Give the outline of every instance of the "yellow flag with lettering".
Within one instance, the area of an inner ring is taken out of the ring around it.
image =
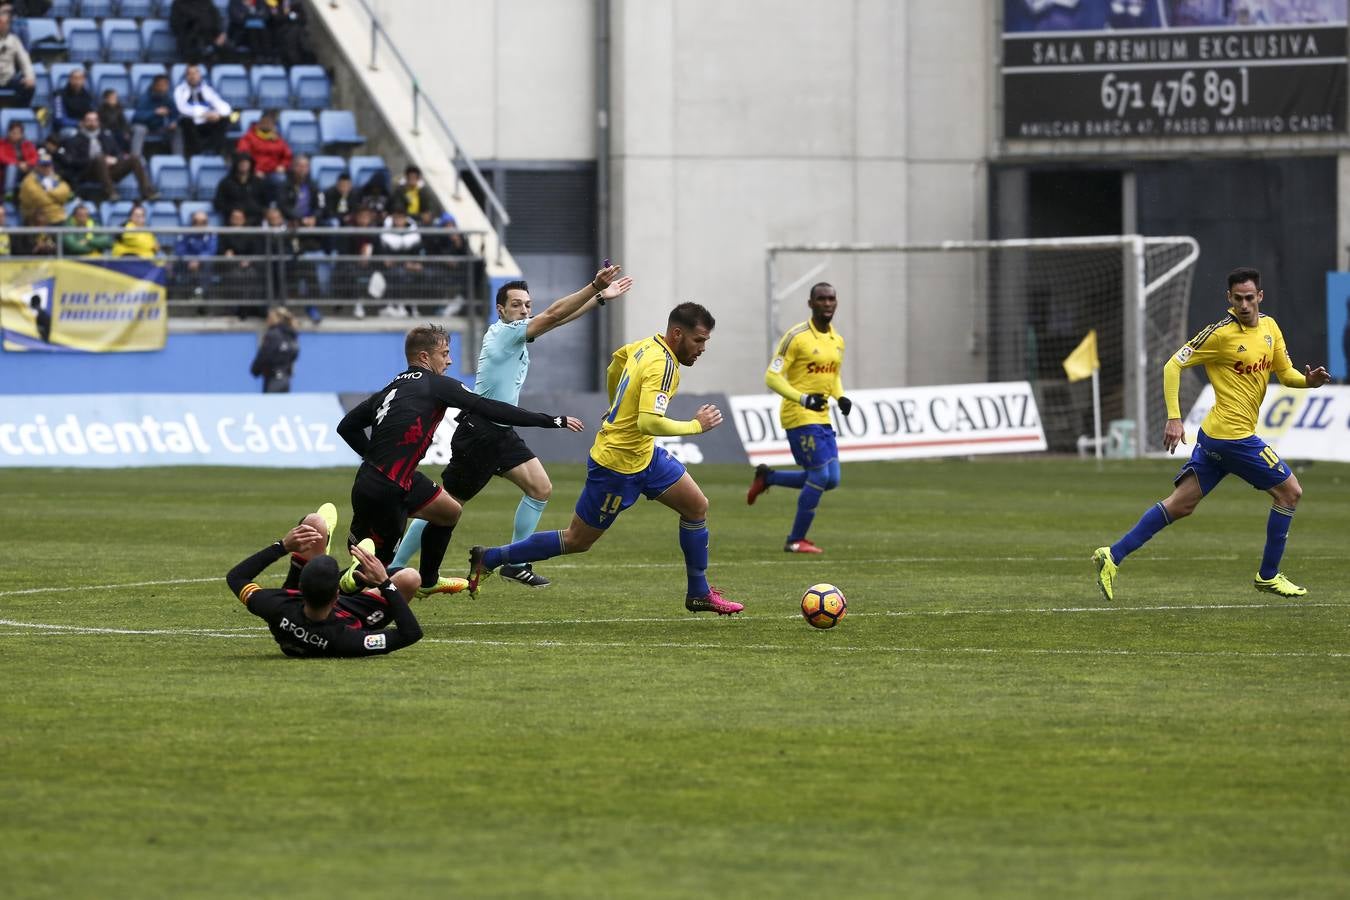
[[[1091,377],[1094,371],[1100,369],[1100,364],[1097,352],[1097,337],[1095,328],[1089,332],[1076,348],[1063,360],[1063,367],[1070,383]]]

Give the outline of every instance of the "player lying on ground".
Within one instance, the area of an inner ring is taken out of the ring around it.
[[[390,579],[369,541],[351,551],[360,561],[370,590],[347,594],[339,592],[340,567],[326,551],[337,511],[327,503],[316,513],[308,515],[282,538],[240,562],[225,577],[230,588],[251,613],[264,620],[284,655],[296,657],[357,657],[387,654],[417,642],[424,634],[408,603],[420,583],[416,571],[404,568]],[[264,589],[254,581],[266,568],[288,553],[292,554],[290,571],[282,588]]]
[[[1305,367],[1305,374],[1295,370],[1276,320],[1259,312],[1264,297],[1259,270],[1243,266],[1228,273],[1227,316],[1202,330],[1164,365],[1164,392],[1168,415],[1162,442],[1170,454],[1185,440],[1179,402],[1180,369],[1203,363],[1215,393],[1215,403],[1200,425],[1192,454],[1175,478],[1172,494],[1152,506],[1120,540],[1093,553],[1099,588],[1108,601],[1113,600],[1117,567],[1161,529],[1192,513],[1202,499],[1228,474],[1233,473],[1275,499],[1268,517],[1265,549],[1254,583],[1255,589],[1287,597],[1306,595],[1306,589],[1293,583],[1279,571],[1293,515],[1302,493],[1299,481],[1273,449],[1255,435],[1256,423],[1272,370],[1285,387],[1318,388],[1331,380],[1325,367]]]

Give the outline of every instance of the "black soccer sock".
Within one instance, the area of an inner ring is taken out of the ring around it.
[[[435,586],[438,582],[440,565],[449,546],[454,526],[428,524],[423,532],[419,573],[421,577],[422,586],[428,588]]]

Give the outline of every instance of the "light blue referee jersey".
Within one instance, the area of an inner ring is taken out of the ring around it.
[[[529,366],[529,355],[526,336],[529,318],[509,323],[500,320],[492,324],[484,335],[479,356],[475,386],[476,394],[518,406],[520,392],[527,375]]]

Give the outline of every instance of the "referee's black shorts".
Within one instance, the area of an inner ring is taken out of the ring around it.
[[[378,558],[387,565],[393,560],[397,545],[401,539],[409,516],[428,504],[442,491],[441,487],[419,471],[413,474],[410,488],[406,490],[370,466],[364,465],[359,469],[353,484],[351,495],[353,513],[350,540],[354,543],[368,537],[374,541]]]
[[[475,415],[466,413],[460,417],[451,442],[451,460],[443,472],[442,481],[448,494],[465,503],[482,490],[494,475],[500,475],[536,457],[513,428],[501,426]]]

